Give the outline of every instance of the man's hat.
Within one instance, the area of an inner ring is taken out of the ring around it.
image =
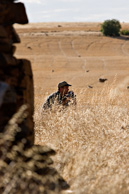
[[[64,82],[60,82],[58,85],[58,89],[59,88],[66,86],[72,86],[65,81],[62,81]]]

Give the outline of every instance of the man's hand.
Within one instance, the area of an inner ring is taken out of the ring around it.
[[[71,102],[71,104],[76,105],[76,96],[75,96],[73,91],[69,91],[68,94],[65,95],[62,101],[62,105],[67,105],[68,106]]]

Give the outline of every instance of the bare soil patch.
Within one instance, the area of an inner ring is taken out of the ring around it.
[[[126,87],[129,83],[124,81],[125,79],[128,80],[129,65],[129,39],[126,37],[110,38],[112,37],[105,37],[99,32],[101,23],[40,23],[36,24],[29,24],[24,26],[20,25],[16,25],[16,27],[21,39],[21,44],[17,46],[16,56],[19,58],[24,57],[28,59],[32,62],[32,66],[34,75],[35,82],[35,86],[38,92],[42,90],[42,96],[43,102],[45,97],[45,91],[56,90],[57,84],[62,80],[66,80],[72,84],[74,88],[87,88],[88,85],[92,85],[96,89],[104,86],[98,82],[100,77],[108,79],[108,83],[112,83],[115,76],[117,77],[115,84],[124,83],[122,88],[123,92],[126,92]],[[122,23],[122,28],[127,28],[129,24]]]

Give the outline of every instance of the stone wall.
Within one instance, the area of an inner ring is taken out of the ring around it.
[[[0,132],[3,132],[4,127],[15,112],[17,112],[21,105],[26,104],[28,105],[28,116],[24,125],[24,130],[22,135],[26,135],[27,139],[29,140],[30,144],[34,144],[34,125],[32,116],[34,111],[34,99],[33,78],[30,61],[23,59],[17,59],[13,56],[17,47],[13,44],[20,43],[20,39],[13,26],[14,23],[23,24],[27,24],[28,20],[25,9],[24,4],[20,3],[16,3],[10,0],[0,0]]]
[[[16,3],[12,0],[0,0],[0,149],[0,193],[4,193],[19,194],[23,193],[30,194],[30,193],[37,194],[54,194],[61,193],[61,191],[69,188],[69,186],[65,180],[60,175],[56,169],[51,166],[53,162],[50,156],[57,154],[54,150],[46,146],[34,145],[34,124],[33,120],[34,106],[34,100],[33,77],[30,61],[21,59],[17,59],[13,56],[16,49],[14,43],[20,43],[20,39],[13,26],[14,23],[24,24],[28,23],[28,21],[24,5],[21,3]]]

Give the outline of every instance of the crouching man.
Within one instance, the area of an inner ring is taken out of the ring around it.
[[[61,82],[58,85],[58,91],[52,94],[48,97],[46,101],[43,105],[43,109],[45,110],[48,109],[52,109],[52,106],[55,105],[61,105],[65,107],[69,106],[70,105],[76,105],[76,96],[75,96],[73,91],[69,91],[69,86],[72,86],[65,81]]]

